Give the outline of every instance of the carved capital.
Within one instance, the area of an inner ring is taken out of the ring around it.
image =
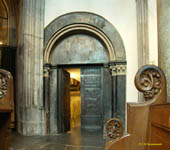
[[[158,67],[151,65],[146,65],[142,67],[141,67],[137,73],[135,77],[135,83],[136,87],[139,91],[143,93],[145,101],[147,101],[155,99],[160,93],[162,88],[165,83],[164,76],[162,72]]]
[[[119,138],[123,136],[123,126],[121,121],[119,120],[121,119],[113,118],[109,120],[108,120],[106,124],[106,128],[107,134],[111,139],[115,139]]]
[[[117,75],[117,71],[116,66],[110,66],[109,68],[111,72],[112,76],[116,76]]]
[[[112,65],[114,66],[110,66],[110,71],[111,69],[112,76],[121,75],[125,75],[126,73],[126,65]]]
[[[52,65],[47,63],[45,65],[44,63],[43,72],[43,77],[49,77],[49,73],[51,69]]]
[[[0,73],[0,99],[1,99],[6,96],[7,92],[7,90],[8,80],[9,80],[7,75],[6,75],[1,72]]]
[[[44,77],[49,77],[50,67],[44,67],[43,74]]]

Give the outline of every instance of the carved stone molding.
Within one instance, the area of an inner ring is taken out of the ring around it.
[[[121,75],[125,75],[126,73],[126,65],[116,65],[114,66],[110,66],[110,71],[111,69],[112,76]]]
[[[119,120],[121,119],[113,118],[109,120],[108,120],[106,124],[106,128],[107,134],[111,139],[115,139],[119,138],[123,136],[123,126],[121,121]]]
[[[49,77],[50,68],[48,67],[44,67],[43,73],[43,77]]]
[[[143,93],[145,101],[153,100],[161,91],[162,85],[163,85],[165,81],[162,80],[163,76],[158,67],[151,65],[146,65],[139,69],[139,70],[136,75],[135,79],[135,83],[136,87],[139,91]]]
[[[51,66],[52,68],[51,64],[44,64],[43,73],[43,77],[49,77],[49,74],[51,70]]]
[[[1,72],[0,73],[0,99],[1,99],[6,96],[7,92],[8,78],[6,75]]]

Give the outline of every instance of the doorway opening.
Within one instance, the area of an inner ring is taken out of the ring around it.
[[[80,87],[80,68],[68,68],[64,69],[70,74],[70,128],[72,131],[72,128],[79,127],[81,126],[81,104]]]
[[[58,84],[57,91],[58,114],[58,119],[57,117],[58,123],[58,131],[61,133],[67,132],[73,130],[71,129],[78,128],[82,130],[80,131],[97,132],[102,132],[103,131],[104,117],[104,103],[103,105],[104,92],[103,88],[104,84],[104,69],[102,65],[77,65],[77,67],[58,66],[57,72],[58,72],[57,76]]]
[[[61,133],[70,131],[74,128],[78,127],[79,129],[81,126],[81,105],[80,86],[80,67],[66,67],[60,66],[58,69],[58,100],[57,100],[59,108],[58,109],[58,118],[59,126],[58,124],[59,129],[58,129]]]

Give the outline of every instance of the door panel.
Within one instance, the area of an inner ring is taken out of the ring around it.
[[[58,111],[59,109],[58,114],[58,129],[60,133],[66,132],[70,130],[70,74],[66,71],[60,68],[58,71],[58,80],[59,78],[58,83],[59,87],[58,90]]]
[[[103,86],[102,88],[103,82],[103,72],[102,67],[90,66],[92,67],[82,67],[81,70],[81,125],[82,129],[95,130],[101,130],[102,132],[103,124],[103,105],[102,101],[103,93]]]
[[[103,87],[104,95],[103,99],[104,109],[104,122],[106,123],[112,116],[113,105],[112,98],[112,77],[110,72],[108,68],[104,68],[104,82]]]

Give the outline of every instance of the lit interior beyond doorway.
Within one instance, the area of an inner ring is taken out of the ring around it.
[[[70,112],[71,116],[70,121],[70,129],[77,127],[80,127],[81,125],[81,104],[80,87],[80,68],[68,68],[70,69],[65,69],[66,71],[70,73]]]

